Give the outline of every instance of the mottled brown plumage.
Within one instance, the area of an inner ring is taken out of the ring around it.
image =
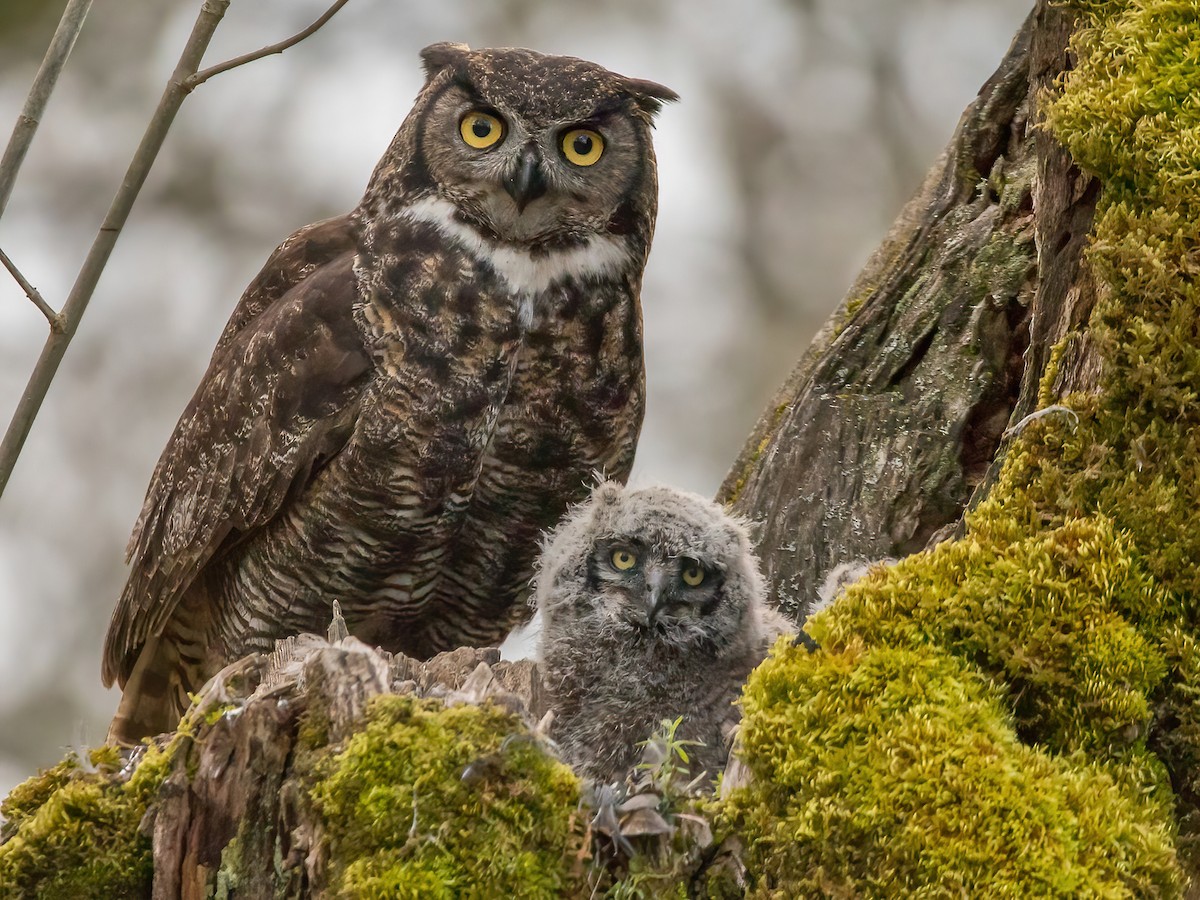
[[[429,78],[353,213],[303,228],[281,244],[242,297],[218,343],[210,366],[160,459],[130,543],[131,572],[107,635],[103,676],[125,688],[110,736],[128,741],[172,727],[192,691],[230,659],[271,647],[278,636],[324,629],[337,598],[353,635],[388,649],[422,657],[460,645],[496,642],[521,618],[538,534],[583,495],[594,468],[623,480],[631,464],[644,405],[639,290],[656,211],[655,163],[649,135],[652,113],[674,94],[661,86],[618,76],[590,62],[517,50],[474,50],[441,43],[422,52]],[[599,159],[576,165],[596,144],[577,130],[599,137]],[[481,149],[483,130],[474,115],[499,125]]]

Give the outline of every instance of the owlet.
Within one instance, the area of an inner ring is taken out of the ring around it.
[[[763,584],[745,527],[717,505],[698,496],[663,487],[631,490],[611,481],[598,486],[588,502],[576,508],[553,533],[538,567],[536,600],[543,619],[538,663],[554,714],[551,731],[566,759],[584,775],[600,781],[622,780],[641,755],[639,745],[655,734],[662,721],[683,717],[675,737],[700,743],[687,749],[694,775],[706,770],[713,778],[724,766],[739,712],[734,703],[748,674],[762,660],[776,637],[793,630],[789,621],[765,605]]]

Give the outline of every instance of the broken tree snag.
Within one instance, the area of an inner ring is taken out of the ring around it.
[[[422,662],[373,650],[350,636],[331,642],[304,634],[281,642],[273,657],[251,656],[229,666],[207,685],[169,745],[170,767],[140,829],[152,839],[154,898],[258,897],[381,896],[396,884],[433,887],[456,868],[479,864],[467,880],[516,895],[524,866],[536,869],[549,895],[572,888],[573,819],[578,803],[578,783],[566,766],[552,757],[530,725],[542,693],[532,661],[500,662],[498,650],[459,649]]]
[[[950,143],[832,318],[765,411],[718,494],[734,511],[760,523],[759,552],[777,603],[803,618],[830,572],[843,563],[909,555],[954,530],[977,489],[993,480],[1008,427],[1038,406],[1036,392],[1053,344],[1089,314],[1095,291],[1079,278],[1079,258],[1097,198],[1094,180],[1081,174],[1052,136],[1035,127],[1042,93],[1064,69],[1073,14],[1041,3],[1021,29],[1000,66],[967,109]],[[1087,378],[1086,351],[1079,346],[1071,369]]]

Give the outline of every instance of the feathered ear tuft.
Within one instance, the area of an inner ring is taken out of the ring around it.
[[[669,88],[652,81],[630,78],[622,78],[622,89],[631,96],[638,107],[652,116],[657,113],[665,102],[674,102],[680,99],[678,94]]]
[[[619,501],[623,488],[619,483],[612,481],[606,481],[597,486],[593,493],[593,499],[598,507],[605,506],[611,506],[615,504]]]
[[[459,65],[470,51],[469,46],[463,43],[447,42],[438,42],[425,47],[420,54],[428,78],[432,78],[446,67]]]

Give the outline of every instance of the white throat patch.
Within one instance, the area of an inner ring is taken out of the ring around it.
[[[628,262],[628,251],[623,240],[615,236],[597,235],[588,238],[582,245],[534,257],[528,251],[498,244],[486,239],[473,228],[457,219],[455,205],[439,197],[426,197],[404,208],[400,213],[402,217],[434,226],[444,235],[458,243],[475,257],[489,266],[518,294],[535,295],[566,279],[609,275],[621,269]]]

